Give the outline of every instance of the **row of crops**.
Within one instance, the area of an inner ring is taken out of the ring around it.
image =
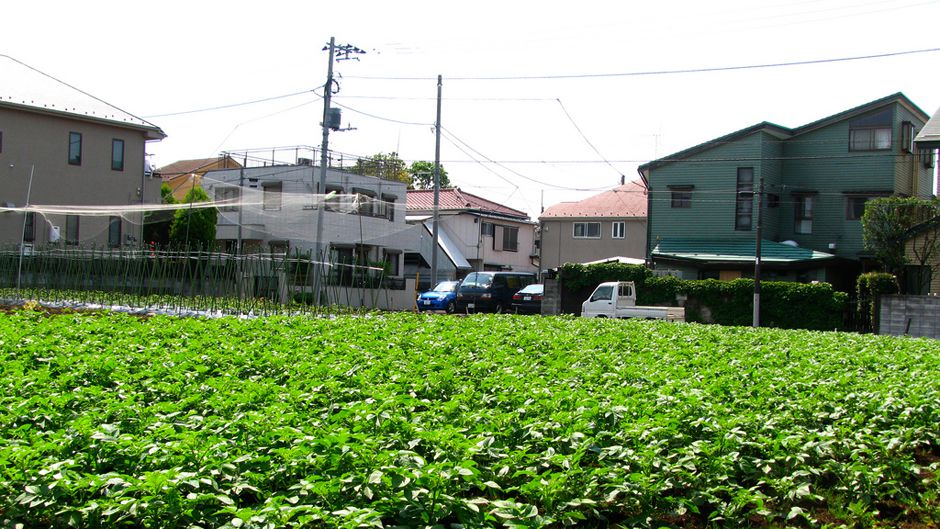
[[[0,317],[0,522],[3,527],[361,527],[365,526],[520,527],[730,527],[837,526],[870,527],[936,522],[940,441],[940,344],[931,341],[841,334],[646,322],[500,316],[447,317],[407,314],[241,320],[70,314],[54,316],[21,311]]]

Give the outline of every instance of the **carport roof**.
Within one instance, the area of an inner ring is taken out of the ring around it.
[[[673,239],[662,239],[652,252],[652,256],[693,261],[724,262],[753,262],[755,254],[755,240],[717,240]],[[763,263],[788,264],[809,261],[821,261],[836,258],[831,254],[762,239],[761,248],[761,255]]]

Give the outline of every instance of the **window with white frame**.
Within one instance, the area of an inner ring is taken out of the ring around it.
[[[795,195],[795,218],[794,231],[798,234],[812,234],[815,203],[815,195]]]
[[[575,222],[573,225],[573,238],[589,238],[596,239],[601,237],[600,222]]]
[[[621,239],[625,238],[625,221],[612,221],[611,237],[615,239]]]

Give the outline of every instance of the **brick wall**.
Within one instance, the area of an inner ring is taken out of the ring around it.
[[[892,295],[880,297],[880,319],[878,333],[885,335],[906,335],[920,337],[940,338],[940,296],[912,296]]]

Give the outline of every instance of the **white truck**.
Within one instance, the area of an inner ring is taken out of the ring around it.
[[[669,321],[685,321],[685,307],[636,306],[636,289],[633,281],[621,281],[619,282],[607,282],[599,284],[587,300],[583,302],[581,316],[591,318],[628,318],[661,319]]]

